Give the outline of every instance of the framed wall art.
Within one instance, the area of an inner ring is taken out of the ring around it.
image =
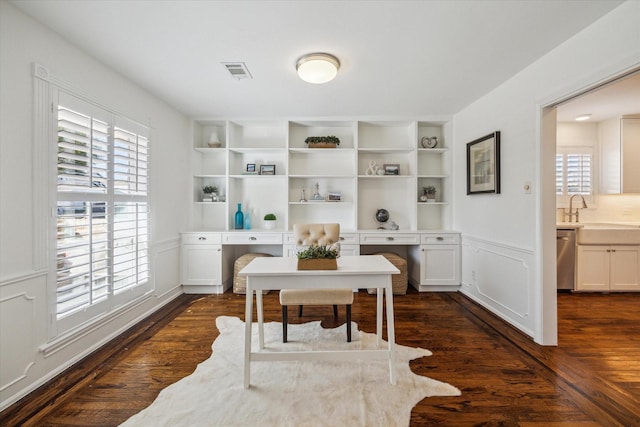
[[[489,193],[500,194],[500,132],[497,131],[468,143],[467,144],[467,195]]]

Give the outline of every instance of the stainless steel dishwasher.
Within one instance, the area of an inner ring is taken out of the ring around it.
[[[576,229],[557,229],[557,290],[574,290],[575,286],[576,236]]]

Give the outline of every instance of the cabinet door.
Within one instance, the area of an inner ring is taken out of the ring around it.
[[[610,289],[613,291],[640,291],[640,248],[636,246],[612,246],[610,254]]]
[[[183,285],[222,285],[222,262],[221,245],[183,245],[181,249],[182,263],[181,281]]]
[[[423,245],[421,248],[420,281],[420,285],[449,285],[456,286],[460,284],[460,265],[459,261],[460,255],[460,250],[458,245]]]
[[[592,246],[578,245],[578,269],[577,274],[576,289],[580,291],[609,291],[610,254],[608,246]]]

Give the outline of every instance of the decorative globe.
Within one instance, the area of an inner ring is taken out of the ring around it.
[[[388,221],[389,219],[389,212],[385,209],[378,209],[375,215],[376,221],[380,223],[384,223]]]

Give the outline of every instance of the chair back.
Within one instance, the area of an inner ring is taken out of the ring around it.
[[[312,245],[329,246],[339,243],[340,229],[340,224],[336,223],[330,223],[328,224],[294,224],[293,227],[297,246],[314,246]]]

